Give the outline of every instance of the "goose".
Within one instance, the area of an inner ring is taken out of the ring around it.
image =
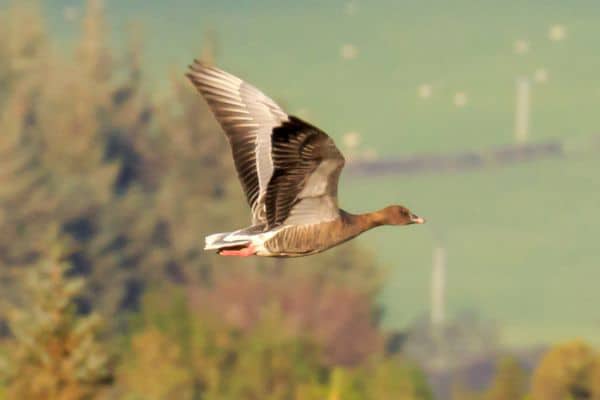
[[[230,232],[212,234],[205,238],[205,250],[215,250],[221,256],[237,256],[296,257],[316,254],[343,243],[372,228],[384,225],[399,225],[422,224],[426,221],[402,205],[392,205],[378,211],[355,215],[338,208],[338,181],[346,160],[331,138],[323,131],[300,118],[287,114],[278,104],[255,87],[237,77],[214,66],[195,60],[189,67],[187,76],[206,101],[229,141],[236,170],[251,211],[251,223],[249,227]]]

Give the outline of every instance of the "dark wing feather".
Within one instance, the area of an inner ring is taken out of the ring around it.
[[[289,119],[287,114],[273,101],[256,88],[233,75],[195,60],[187,76],[207,101],[212,111],[224,130],[229,140],[236,169],[248,202],[252,210],[252,217],[254,225],[265,222],[264,196],[273,171],[271,156],[271,136],[273,129]]]
[[[317,128],[291,115],[288,121],[281,126],[274,129],[272,137],[272,153],[274,169],[267,189],[266,200],[267,221],[269,226],[274,226],[284,223],[299,224],[326,220],[336,217],[339,212],[337,205],[337,187],[339,175],[344,164],[344,158],[329,136]]]

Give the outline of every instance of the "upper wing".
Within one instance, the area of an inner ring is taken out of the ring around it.
[[[207,101],[216,118],[224,130],[230,142],[235,166],[248,202],[252,210],[253,224],[265,222],[264,197],[273,172],[273,168],[271,152],[271,136],[274,128],[289,120],[288,115],[273,101],[256,88],[236,77],[217,68],[203,64],[196,60],[190,67],[190,71],[187,75],[192,82]]]
[[[273,226],[283,223],[296,225],[320,222],[337,218],[339,214],[337,199],[337,189],[339,176],[344,165],[345,160],[333,141],[329,136],[317,128],[291,115],[288,121],[274,129],[272,137],[272,153],[274,170],[266,192],[266,201],[267,221],[269,226]]]

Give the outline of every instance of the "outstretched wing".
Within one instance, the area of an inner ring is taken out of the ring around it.
[[[206,65],[196,60],[190,67],[190,71],[187,75],[192,82],[207,101],[212,111],[224,130],[229,140],[236,169],[248,202],[252,210],[252,216],[253,224],[265,223],[266,219],[266,213],[264,204],[267,187],[273,172],[273,166],[271,152],[271,138],[273,130],[289,119],[288,115],[271,99],[254,87],[233,75],[211,66]]]
[[[266,192],[266,201],[267,221],[269,226],[275,226],[283,223],[294,225],[308,224],[322,222],[334,219],[340,215],[337,200],[337,192],[338,180],[345,161],[343,156],[329,136],[317,128],[291,115],[288,120],[273,130],[272,143],[273,173]]]

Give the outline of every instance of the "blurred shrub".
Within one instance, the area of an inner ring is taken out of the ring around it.
[[[338,399],[391,399],[424,400],[433,399],[425,377],[420,370],[411,363],[399,357],[383,359],[375,359],[358,369],[345,373],[340,369],[340,387]]]
[[[168,337],[159,330],[151,328],[133,336],[130,351],[124,359],[119,376],[125,394],[121,398],[130,399],[158,400],[170,398],[184,399],[191,399],[193,384],[191,372],[187,370],[182,362],[182,351],[177,342]]]
[[[155,398],[152,393],[171,387],[168,382],[174,382],[173,388],[194,398],[213,399],[289,399],[307,400],[316,399],[431,399],[424,377],[415,366],[400,358],[385,358],[375,351],[368,359],[351,367],[333,366],[328,359],[323,357],[323,346],[311,332],[297,329],[289,320],[289,316],[275,303],[265,304],[258,313],[254,322],[249,325],[232,324],[215,310],[200,308],[176,287],[168,296],[173,300],[165,302],[165,293],[147,292],[141,314],[136,321],[136,332],[125,346],[125,359],[120,374],[119,392],[130,395],[134,392],[141,398]],[[145,385],[146,379],[157,376],[179,377],[180,381],[163,380],[163,385]],[[140,338],[146,338],[144,347],[139,345]],[[172,372],[160,372],[164,368]],[[176,342],[180,347],[175,350]]]
[[[186,300],[186,294],[173,287],[169,293],[172,300],[165,302],[164,294],[151,291],[146,294],[143,308],[130,342],[125,345],[125,359],[120,374],[120,390],[127,394],[133,392],[143,399],[166,398],[154,394],[169,389],[193,398],[214,399],[316,399],[326,391],[326,367],[319,362],[318,347],[306,336],[289,331],[282,322],[283,315],[275,305],[263,309],[259,318],[253,326],[242,330],[223,321],[218,315],[206,310],[198,310]],[[160,379],[161,384],[145,385],[149,375],[159,377],[165,375],[174,379]],[[143,347],[139,341],[145,339]]]
[[[547,352],[534,372],[530,396],[532,400],[569,400],[590,399],[595,400],[600,399],[600,354],[582,341],[573,341],[553,348]]]
[[[527,373],[517,360],[513,357],[501,357],[497,364],[495,376],[490,386],[484,394],[483,399],[488,400],[501,400],[522,399],[527,392],[528,380]]]
[[[280,322],[283,328],[293,334],[310,337],[321,346],[323,353],[323,361],[329,365],[356,365],[367,359],[371,353],[382,351],[382,340],[373,316],[373,300],[368,293],[362,292],[355,287],[340,284],[333,280],[303,273],[257,274],[251,270],[216,274],[210,287],[192,287],[188,290],[194,309],[208,311],[219,316],[225,323],[242,331],[250,331],[260,324],[265,309],[275,307],[281,311]]]
[[[493,379],[484,390],[476,390],[459,381],[455,382],[451,396],[452,400],[512,400],[516,399],[531,400],[593,400],[600,399],[600,353],[581,341],[575,341],[558,345],[549,349],[537,364],[532,371],[527,372],[518,361],[511,357],[503,357],[498,361]]]
[[[523,368],[518,360],[512,356],[500,356],[497,359],[491,381],[486,383],[483,390],[480,385],[469,385],[464,377],[459,376],[455,378],[451,388],[451,400],[514,400],[523,399],[527,392],[528,386],[528,372]]]

